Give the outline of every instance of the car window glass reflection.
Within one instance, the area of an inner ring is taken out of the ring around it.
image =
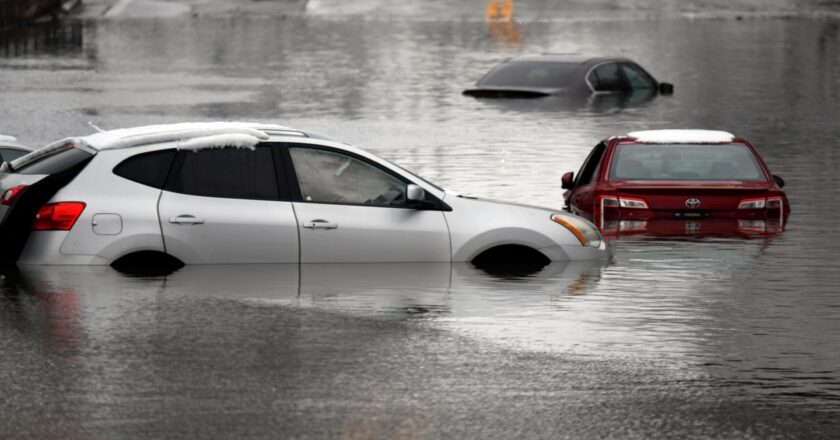
[[[233,148],[203,150],[196,152],[184,152],[182,167],[169,186],[171,191],[192,195],[210,197],[263,200],[279,200],[279,193],[270,147],[258,147],[253,150]]]
[[[622,91],[626,90],[624,84],[619,72],[618,67],[615,63],[606,63],[595,68],[590,75],[590,82],[596,91],[611,92]]]
[[[765,176],[750,151],[744,145],[676,145],[658,144],[656,145],[621,145],[617,148],[610,174],[610,179],[619,180],[724,180],[757,181],[764,180]]]
[[[380,206],[405,206],[406,183],[378,168],[352,157],[323,150],[306,148],[290,148],[289,150],[300,187],[301,195],[304,201],[328,203],[354,204]]]
[[[28,153],[28,151],[16,149],[8,148],[0,148],[0,162],[5,161],[9,162],[18,158]]]
[[[558,88],[565,87],[579,68],[579,63],[558,63],[533,61],[531,62],[512,62],[501,65],[492,71],[484,78],[479,81],[479,86],[488,87],[525,87],[548,88]]]
[[[173,160],[175,156],[175,150],[163,150],[134,156],[122,162],[114,168],[114,173],[129,180],[160,189],[164,187]]]
[[[633,90],[646,89],[651,89],[655,88],[655,85],[648,75],[634,67],[627,64],[622,64],[621,68],[628,80]]]
[[[586,185],[590,183],[599,165],[604,152],[606,148],[606,144],[600,142],[593,150],[587,158],[578,173],[576,184],[578,186]]]

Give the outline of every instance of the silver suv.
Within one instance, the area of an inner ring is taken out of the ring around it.
[[[7,264],[105,265],[139,256],[176,259],[187,264],[248,263],[406,262],[495,261],[533,259],[554,260],[598,259],[607,257],[607,247],[598,231],[589,222],[559,210],[551,210],[475,199],[454,195],[383,159],[352,146],[283,126],[248,123],[189,123],[116,130],[61,140],[5,164],[0,169],[0,253]]]

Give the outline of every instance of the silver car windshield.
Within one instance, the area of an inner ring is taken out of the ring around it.
[[[578,63],[571,63],[536,61],[521,61],[504,63],[493,70],[478,82],[479,87],[511,87],[534,88],[562,88],[567,86],[573,76],[582,66]]]
[[[682,180],[739,181],[760,181],[767,179],[750,149],[742,144],[723,144],[719,145],[697,144],[619,144],[614,154],[609,175],[609,180]]]
[[[411,176],[431,187],[441,192],[445,192],[445,190],[437,185],[433,183],[413,172],[408,170],[405,168],[397,164],[386,159],[380,157],[380,159],[384,161],[389,165],[394,168],[398,169]]]

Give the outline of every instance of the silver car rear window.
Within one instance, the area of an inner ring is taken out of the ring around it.
[[[34,161],[25,163],[21,168],[13,169],[14,172],[22,174],[33,174],[40,175],[45,174],[49,175],[58,173],[69,169],[93,157],[93,154],[81,149],[70,146],[64,149],[52,151],[51,154],[39,157]]]

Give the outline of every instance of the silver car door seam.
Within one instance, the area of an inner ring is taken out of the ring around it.
[[[161,241],[164,253],[169,253],[167,252],[165,236],[163,231],[163,227],[161,218],[160,207],[161,200],[162,198],[163,190],[161,189],[158,194],[156,210],[157,210],[158,224],[161,236]]]
[[[452,263],[454,256],[453,252],[454,252],[452,244],[452,237],[451,230],[449,225],[448,220],[444,211],[440,211],[441,216],[443,217],[446,228],[450,250],[449,254],[450,256],[449,262]],[[441,202],[444,200],[441,198]],[[445,198],[446,193],[443,197]]]
[[[295,203],[290,200],[289,202],[292,208],[293,214],[295,218],[297,235],[298,235],[298,264],[300,265],[302,261],[302,245],[301,240],[302,240],[300,228],[302,226],[297,214],[295,206]]]
[[[288,202],[292,208],[293,215],[295,219],[297,235],[298,235],[298,258],[297,262],[299,269],[299,278],[300,276],[300,265],[302,261],[302,251],[301,222],[296,211],[294,197],[292,194],[292,184],[300,185],[297,181],[297,175],[293,167],[288,151],[289,146],[286,142],[271,146],[272,157],[275,164],[275,176],[279,185],[281,177],[285,181],[286,189],[285,195],[287,196]],[[298,293],[300,296],[300,282],[298,288]],[[290,168],[294,174],[289,173]],[[282,169],[282,177],[280,172]]]

